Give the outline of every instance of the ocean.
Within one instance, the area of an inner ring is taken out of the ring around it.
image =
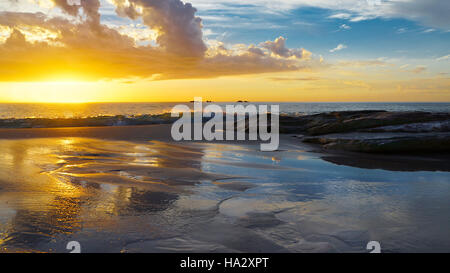
[[[193,108],[193,103],[176,103],[172,102],[168,103],[86,103],[80,104],[40,103],[0,103],[0,119],[9,119],[13,118],[17,119],[30,118],[80,118],[104,116],[116,116],[121,115],[129,117],[143,115],[153,115],[169,113],[174,106],[180,104],[185,104]],[[450,103],[288,103],[267,102],[254,104],[279,104],[281,113],[291,115],[302,115],[315,114],[324,112],[341,111],[372,110],[401,111],[450,112]],[[217,104],[223,106],[231,103],[222,102]]]

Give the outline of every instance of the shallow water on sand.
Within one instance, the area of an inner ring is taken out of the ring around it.
[[[283,142],[280,152],[262,153],[257,145],[217,144],[108,141],[83,138],[47,138],[49,139],[0,140],[0,251],[68,252],[65,247],[69,241],[80,241],[83,252],[365,252],[367,243],[372,240],[379,241],[384,252],[450,251],[450,174],[446,172],[400,172],[375,169],[363,169],[337,165],[320,159],[320,155],[305,151],[306,147],[291,141]]]

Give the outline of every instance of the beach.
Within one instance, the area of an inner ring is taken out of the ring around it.
[[[325,263],[302,258],[302,253],[362,253],[364,258],[376,253],[450,253],[450,9],[450,0],[320,0],[246,1],[224,0],[0,0],[0,253],[152,253],[177,255],[152,255],[145,260],[154,267],[161,266],[170,271],[251,271],[278,272],[283,265],[301,271],[304,260],[316,267]],[[356,257],[349,255],[350,262],[337,258],[347,269]],[[326,263],[335,270],[339,264],[327,258]]]
[[[323,152],[319,146],[301,142],[296,135],[281,135],[279,151],[261,153],[258,142],[173,142],[170,137],[170,125],[94,127],[10,129],[0,129],[0,252],[70,252],[65,247],[69,241],[79,241],[83,252],[152,252],[253,252],[257,253],[278,252],[368,252],[366,246],[369,241],[380,241],[384,252],[447,252],[450,248],[450,202],[449,174],[445,167],[446,158],[434,159],[437,165],[429,166],[419,162],[431,162],[429,158],[410,155],[400,155],[401,161],[389,156],[391,162],[405,162],[394,164],[380,164],[384,155],[357,155],[343,151]]]

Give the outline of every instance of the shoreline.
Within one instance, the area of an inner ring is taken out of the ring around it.
[[[0,141],[2,156],[0,163],[0,212],[2,216],[0,252],[28,251],[51,252],[64,252],[67,242],[75,240],[81,243],[85,252],[184,252],[188,249],[193,251],[252,252],[363,252],[369,240],[382,240],[384,251],[430,251],[430,240],[434,250],[449,251],[448,226],[439,215],[448,215],[448,172],[437,172],[420,162],[412,163],[409,156],[393,157],[339,152],[340,158],[323,158],[330,153],[319,153],[318,147],[305,144],[289,135],[282,135],[280,151],[263,153],[250,142],[230,143],[168,142],[169,124],[123,128],[27,129],[20,130],[21,139],[15,139],[18,135],[10,135]],[[418,233],[410,227],[424,226]],[[397,157],[404,165],[394,166]],[[412,248],[409,243],[412,239],[417,243]],[[373,162],[386,164],[381,167]],[[423,169],[410,170],[416,166]]]
[[[447,163],[450,158],[450,113],[398,112],[376,111],[345,111],[319,114],[299,117],[285,116],[280,116],[280,144],[291,144],[301,146],[305,150],[317,153],[324,160],[333,164],[365,169],[381,169],[391,171],[438,171],[449,172],[450,168]],[[0,140],[12,140],[46,138],[90,138],[108,141],[124,141],[139,142],[158,141],[168,143],[175,143],[186,146],[190,143],[221,144],[226,145],[247,145],[254,146],[259,145],[263,142],[246,140],[242,141],[208,141],[204,140],[196,141],[174,141],[171,136],[171,123],[165,124],[110,126],[70,127],[48,128],[0,128]]]
[[[364,252],[368,241],[379,240],[383,242],[383,249],[390,252],[413,251],[449,251],[448,229],[450,224],[442,221],[441,215],[448,215],[448,160],[424,158],[416,155],[379,155],[330,150],[303,142],[289,134],[280,134],[280,151],[261,152],[255,142],[246,141],[224,142],[191,141],[174,142],[170,138],[171,124],[138,126],[16,129],[0,129],[0,146],[2,153],[0,164],[0,232],[0,252],[65,252],[67,242],[75,240],[81,243],[85,252],[184,252],[188,250],[199,252]],[[412,227],[423,226],[419,233]],[[411,248],[411,240],[417,243]]]
[[[409,172],[422,171],[437,171],[450,172],[450,168],[447,163],[450,155],[439,153],[412,153],[408,154],[400,153],[391,153],[385,154],[381,153],[362,153],[351,151],[327,149],[318,144],[303,142],[297,135],[291,134],[280,134],[280,152],[290,149],[285,146],[293,145],[300,146],[306,151],[318,154],[321,159],[334,164],[364,169],[379,169],[391,171],[405,171]],[[109,141],[119,141],[142,142],[156,141],[186,146],[193,143],[200,144],[244,145],[253,147],[259,145],[261,141],[251,141],[247,140],[243,141],[173,141],[170,135],[171,124],[158,124],[156,125],[92,127],[45,128],[0,129],[0,140],[20,140],[54,138],[88,138]],[[272,152],[268,154],[273,154],[277,152]]]

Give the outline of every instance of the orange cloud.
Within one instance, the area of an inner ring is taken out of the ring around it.
[[[114,0],[117,14],[133,19],[142,18],[148,29],[155,32],[157,46],[147,45],[140,47],[132,37],[100,23],[99,0],[80,0],[80,5],[68,5],[65,0],[52,0],[56,6],[65,12],[68,18],[50,17],[42,13],[0,12],[0,30],[4,38],[0,39],[0,81],[27,81],[46,80],[65,75],[74,75],[83,80],[142,78],[154,80],[165,79],[198,78],[208,78],[222,76],[298,70],[320,65],[319,61],[312,60],[310,52],[304,49],[289,49],[285,47],[285,39],[280,36],[274,42],[270,41],[257,45],[228,47],[219,43],[208,48],[203,39],[201,19],[195,16],[196,9],[189,4],[185,4],[179,0]],[[10,36],[5,38],[5,32]]]

